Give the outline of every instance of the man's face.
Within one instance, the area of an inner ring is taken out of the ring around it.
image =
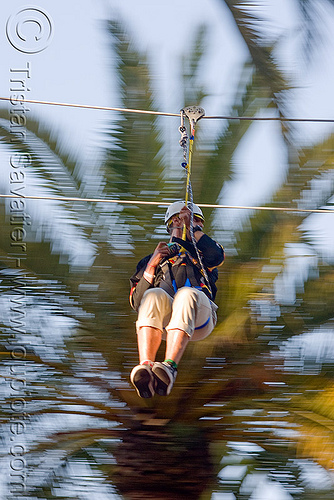
[[[204,223],[202,219],[196,216],[194,216],[194,226],[197,225],[198,225],[203,228],[204,227]]]

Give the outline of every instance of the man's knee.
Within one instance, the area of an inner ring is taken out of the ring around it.
[[[165,325],[168,323],[171,312],[171,305],[172,299],[164,290],[157,288],[148,290],[144,293],[138,312],[138,318],[136,324],[138,329],[143,326],[147,326],[156,328],[162,331]]]
[[[166,292],[162,289],[158,288],[151,288],[153,289],[149,289],[145,292],[141,301],[141,307],[145,302],[146,304],[150,303],[154,304],[166,299],[165,294],[166,296]]]
[[[193,305],[197,303],[198,299],[198,294],[203,292],[200,292],[194,288],[190,287],[181,287],[177,292],[174,297],[174,303],[185,304],[189,304]]]
[[[147,290],[144,294],[139,307],[138,311],[139,315],[148,313],[152,311],[159,311],[165,314],[169,310],[171,306],[170,304],[172,299],[169,296],[165,291],[159,288],[153,288]]]

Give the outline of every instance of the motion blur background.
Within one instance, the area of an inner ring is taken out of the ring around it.
[[[334,2],[330,0],[231,1],[207,0],[157,2],[152,0],[46,1],[34,8],[16,0],[2,6],[0,98],[20,96],[20,103],[0,100],[0,195],[79,198],[83,201],[21,200],[0,197],[0,287],[2,436],[0,498],[85,499],[178,499],[241,500],[332,499],[334,494],[333,377],[334,346],[333,313],[334,213],[297,212],[292,209],[333,209],[333,58]],[[138,360],[134,324],[136,316],[128,304],[129,280],[139,259],[152,251],[158,240],[167,238],[162,219],[167,203],[184,198],[185,182],[179,138],[180,118],[28,103],[26,99],[178,113],[183,106],[201,105],[208,115],[230,118],[201,120],[197,126],[192,179],[195,203],[276,207],[285,211],[204,208],[207,232],[225,246],[226,261],[219,271],[218,325],[209,338],[187,349],[171,396],[141,401],[129,382],[129,373]],[[242,116],[283,120],[235,120]],[[157,203],[153,205],[137,205],[137,200]],[[299,117],[311,121],[288,121]]]

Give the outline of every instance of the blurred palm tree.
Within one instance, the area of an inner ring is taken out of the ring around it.
[[[5,204],[1,203],[2,308],[16,288],[24,287],[26,328],[33,340],[27,349],[24,372],[30,383],[24,398],[28,406],[30,433],[26,437],[32,471],[28,486],[30,494],[40,498],[81,498],[79,489],[84,483],[83,476],[77,484],[70,464],[89,464],[97,482],[107,478],[124,498],[211,498],[211,491],[218,488],[217,475],[222,456],[227,464],[232,442],[256,443],[261,451],[243,456],[249,474],[255,473],[258,465],[289,471],[289,461],[296,455],[310,458],[331,467],[333,416],[331,405],[332,384],[330,371],[320,370],[317,377],[307,377],[296,367],[287,372],[281,349],[292,337],[328,323],[332,317],[332,297],[328,292],[333,272],[330,262],[318,260],[313,273],[306,271],[294,300],[278,300],[277,289],[286,276],[287,250],[291,245],[308,247],[305,258],[318,253],[300,228],[304,216],[269,211],[249,215],[249,223],[234,233],[235,245],[221,271],[221,283],[218,298],[220,321],[214,332],[205,342],[188,347],[173,393],[167,398],[139,399],[128,381],[128,374],[137,361],[134,327],[135,316],[127,304],[128,280],[138,259],[152,250],[154,239],[162,237],[164,206],[137,208],[136,199],[168,202],[182,196],[182,182],[170,182],[170,165],[165,165],[162,153],[163,140],[158,121],[151,116],[120,113],[115,125],[109,129],[110,146],[99,174],[101,189],[93,194],[106,199],[106,203],[64,202],[46,210],[57,215],[47,221],[34,211],[36,223],[27,228],[28,251],[21,272],[13,267],[9,243],[11,224]],[[7,150],[28,153],[31,158],[29,187],[40,185],[44,193],[85,198],[92,195],[92,187],[86,182],[79,165],[73,163],[50,133],[28,120],[26,141],[14,135],[3,110],[0,126],[2,143]],[[194,163],[193,188],[197,203],[214,203],[220,195],[224,182],[233,176],[233,155],[252,122],[230,120],[211,144],[198,143]],[[264,53],[255,36],[231,112],[232,116],[255,115],[263,109],[274,108],[284,118],[284,91],[288,86],[267,49]],[[306,198],[313,180],[331,169],[331,136],[322,143],[299,151],[290,167],[285,181],[272,199],[273,206],[318,208],[329,203],[333,189],[321,196]],[[111,21],[108,26],[116,63],[122,107],[155,110],[148,63],[118,24]],[[205,91],[198,69],[205,54],[205,29],[201,29],[194,43],[183,77],[185,104],[201,104]],[[8,315],[3,315],[2,363],[7,372],[11,367],[12,326]],[[78,254],[84,249],[87,257],[79,262],[66,238],[55,243],[59,231],[58,218],[71,235],[71,242],[79,242]],[[250,25],[255,25],[256,18],[237,19],[235,2],[227,2],[244,37],[254,38]],[[207,209],[208,233],[216,230],[214,212]],[[14,416],[12,408],[3,407],[2,414],[5,422]],[[283,125],[282,132],[288,152],[291,138]],[[120,198],[119,206],[107,204],[108,198]],[[133,205],[122,206],[122,198],[133,199]],[[290,485],[297,483],[298,470],[296,466]],[[24,342],[24,335],[17,332],[16,343]],[[239,496],[239,483],[230,488]],[[8,390],[7,401],[14,397]]]

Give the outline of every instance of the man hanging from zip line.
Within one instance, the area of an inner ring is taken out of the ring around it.
[[[193,234],[197,249],[192,242],[190,230],[191,214],[184,201],[177,201],[169,206],[165,215],[165,222],[170,238],[170,243],[159,242],[153,253],[139,261],[135,274],[130,278],[131,284],[130,303],[132,308],[138,312],[138,318],[136,323],[138,347],[140,364],[133,368],[130,379],[140,397],[150,398],[156,394],[166,396],[170,394],[177,374],[177,367],[189,341],[203,340],[212,332],[217,320],[216,312],[217,307],[214,301],[217,289],[215,283],[218,278],[217,267],[224,262],[224,251],[222,247],[203,232],[204,218],[202,211],[197,205],[193,204]],[[166,340],[165,361],[155,362],[156,355],[162,339]],[[182,239],[184,225],[186,229],[186,241]]]

